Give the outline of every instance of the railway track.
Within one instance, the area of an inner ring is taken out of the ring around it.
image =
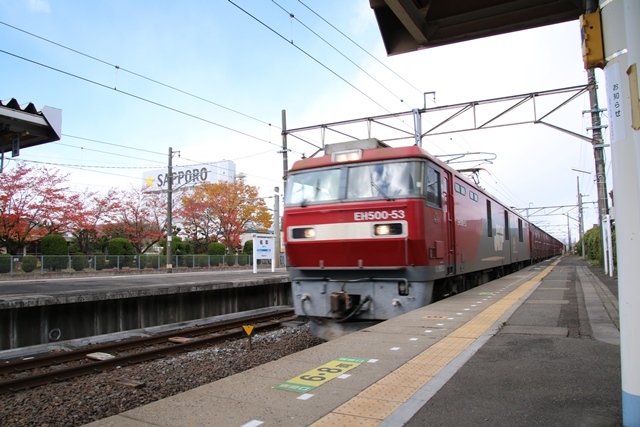
[[[247,335],[241,327],[247,324],[253,324],[255,332],[266,330],[279,326],[283,322],[294,318],[293,310],[284,310],[223,322],[140,338],[136,338],[124,341],[93,346],[89,349],[81,349],[25,360],[21,360],[0,365],[0,375],[6,376],[15,373],[41,368],[56,367],[45,372],[33,374],[0,382],[0,393],[12,392],[43,385],[105,370],[119,366],[125,366],[152,360],[173,354],[204,347],[230,339],[237,339]],[[91,360],[86,358],[88,353],[118,353],[118,355],[105,360]],[[170,338],[188,338],[183,342],[171,342]],[[59,365],[72,362],[78,364],[68,367],[58,367]],[[140,347],[161,346],[139,351]]]

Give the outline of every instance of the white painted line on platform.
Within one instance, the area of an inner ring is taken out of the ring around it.
[[[314,396],[315,395],[311,394],[306,393],[308,394],[303,394],[298,397],[297,399],[300,400],[307,400]]]
[[[400,349],[400,347],[393,347],[389,350],[396,351]]]
[[[352,375],[348,374],[343,374],[339,376],[336,378],[342,379],[346,379],[350,377]]]
[[[369,363],[377,363],[378,359],[370,359],[366,362]]]
[[[256,427],[260,425],[264,424],[264,422],[259,420],[253,420],[241,426],[244,427]]]
[[[410,338],[410,341],[416,341],[419,339],[417,338]]]

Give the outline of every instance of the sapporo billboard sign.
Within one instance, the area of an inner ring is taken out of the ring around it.
[[[214,183],[221,181],[225,181],[232,182],[235,178],[235,165],[233,161],[223,161],[202,165],[187,167],[176,166],[172,167],[173,184],[172,188],[176,190],[183,188],[191,188],[199,184],[207,182]],[[160,170],[147,171],[143,173],[143,179],[147,191],[156,192],[168,191],[169,176],[167,169],[158,169]]]

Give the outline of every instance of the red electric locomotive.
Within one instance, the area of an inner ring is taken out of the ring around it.
[[[494,199],[450,167],[416,146],[392,148],[374,139],[326,145],[324,156],[298,160],[289,172],[284,203],[283,228],[287,259],[292,285],[295,313],[312,319],[312,333],[326,340],[418,308],[446,295],[462,291],[523,267],[533,261],[561,254],[562,244],[541,230],[532,227],[522,218]],[[534,247],[534,242],[540,242],[541,248]]]

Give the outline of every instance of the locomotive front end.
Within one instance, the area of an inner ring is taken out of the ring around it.
[[[292,285],[295,313],[310,319],[313,333],[326,340],[405,313],[430,303],[434,279],[442,269],[429,260],[431,251],[426,242],[425,217],[429,208],[426,202],[428,192],[440,194],[440,182],[429,182],[426,177],[434,175],[427,170],[425,159],[407,157],[408,152],[421,153],[417,147],[398,148],[381,148],[375,139],[328,147],[326,156],[297,161],[288,177],[283,221],[287,259]]]

